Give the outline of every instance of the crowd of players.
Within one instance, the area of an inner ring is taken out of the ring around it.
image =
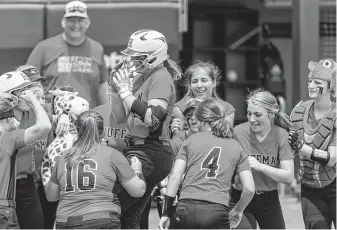
[[[277,189],[277,184],[301,185],[301,203],[304,223],[307,229],[328,229],[336,223],[336,61],[329,59],[309,63],[308,87],[310,100],[297,104],[289,116],[281,112],[275,96],[263,89],[255,89],[247,97],[247,122],[234,127],[235,108],[216,94],[216,87],[221,78],[219,69],[211,62],[196,62],[190,65],[184,73],[174,61],[169,59],[166,39],[163,34],[149,29],[137,31],[131,35],[126,49],[122,51],[123,60],[109,75],[104,62],[102,45],[84,35],[90,24],[86,3],[74,1],[67,4],[62,22],[64,33],[40,42],[32,52],[26,64],[0,76],[0,167],[1,171],[0,206],[0,228],[48,229],[57,228],[90,228],[133,229],[146,228],[153,192],[156,187],[162,188],[157,197],[162,197],[161,219],[158,225],[159,229],[224,228],[256,228],[257,224],[262,229],[286,229]],[[55,114],[55,100],[49,92],[55,85],[65,92],[70,91],[68,85],[73,85],[77,94],[90,104],[76,116],[67,113]],[[46,150],[55,138],[74,132],[76,136],[70,148],[62,152],[49,167],[51,174],[50,180],[42,183],[43,171],[41,166]],[[178,80],[186,84],[186,95],[177,102],[175,84]]]

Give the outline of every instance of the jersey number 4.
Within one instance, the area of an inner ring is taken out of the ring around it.
[[[79,163],[75,165],[71,168],[68,167],[67,164],[65,165],[66,177],[66,187],[65,192],[74,192],[75,190],[75,185],[81,191],[89,191],[95,188],[96,182],[96,176],[94,172],[95,171],[97,170],[97,162],[92,159],[85,159],[84,158],[83,163]],[[77,170],[77,175],[76,180],[74,185],[74,183],[72,175],[73,174],[73,170]]]
[[[209,152],[204,159],[201,164],[201,169],[204,170],[206,169],[207,171],[206,178],[216,178],[220,166],[219,163],[220,157],[222,149],[221,147],[213,147]]]

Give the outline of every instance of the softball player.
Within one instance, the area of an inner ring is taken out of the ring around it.
[[[330,59],[325,59],[318,62],[310,62],[308,66],[310,70],[308,88],[310,101],[301,102],[292,110],[291,119],[296,129],[289,132],[289,141],[295,151],[299,157],[298,178],[301,184],[301,202],[303,218],[307,229],[331,229],[332,221],[336,229],[336,104],[329,99],[334,100],[333,94],[334,90],[330,89],[333,74],[335,73],[337,65],[335,61]]]
[[[121,52],[125,55],[122,67],[112,72],[111,77],[110,85],[115,88],[117,93],[112,93],[111,100],[111,107],[113,116],[118,123],[127,121],[128,133],[126,136],[127,146],[124,151],[124,155],[127,157],[134,155],[138,157],[142,163],[144,175],[147,183],[147,190],[144,196],[138,200],[131,197],[122,189],[120,197],[123,211],[122,218],[122,228],[139,228],[141,217],[145,207],[149,200],[154,187],[168,175],[172,167],[173,161],[173,152],[169,142],[170,138],[170,133],[169,126],[171,119],[171,115],[175,100],[175,89],[174,80],[180,77],[181,72],[179,68],[173,61],[169,59],[167,52],[168,48],[166,38],[159,32],[152,30],[140,30],[131,35],[127,48]]]
[[[102,117],[96,111],[88,111],[81,113],[75,124],[78,134],[78,139],[70,150],[65,151],[59,159],[53,169],[51,180],[45,185],[45,190],[48,200],[53,201],[60,199],[56,215],[56,228],[66,229],[67,228],[85,228],[96,229],[101,228],[120,229],[120,206],[116,192],[115,187],[121,184],[131,196],[141,197],[145,193],[146,186],[142,172],[141,164],[135,156],[131,160],[131,168],[126,158],[120,152],[109,147],[102,143],[104,122]],[[119,183],[115,183],[118,179]]]
[[[277,190],[277,184],[280,183],[290,184],[294,179],[294,173],[293,152],[287,140],[288,134],[286,130],[292,125],[287,115],[281,112],[278,106],[276,98],[270,92],[259,89],[254,91],[248,96],[248,101],[247,114],[248,122],[239,125],[234,128],[234,137],[249,155],[249,163],[252,170],[256,191],[252,200],[246,208],[241,222],[237,228],[240,229],[245,228],[256,229],[258,223],[260,229],[285,229],[285,224]],[[241,197],[242,189],[240,182],[237,177],[232,187],[231,198],[231,206],[234,206]]]
[[[8,87],[13,87],[12,90],[20,91],[19,95],[21,102],[19,102],[19,98],[11,94],[0,94],[0,145],[1,152],[0,167],[2,171],[1,175],[0,204],[0,229],[13,228],[19,228],[19,225],[16,213],[15,206],[16,180],[16,160],[18,156],[25,154],[31,154],[31,152],[19,151],[19,149],[30,143],[35,141],[47,135],[51,128],[51,125],[47,114],[31,90],[24,90],[30,85],[30,81],[28,80],[26,75],[20,72],[8,72],[1,76],[0,77],[0,92],[11,91]],[[14,115],[14,106],[18,105],[25,108],[23,101],[31,105],[36,118],[35,125],[25,129],[19,129],[19,124]],[[10,86],[6,80],[11,78],[17,79]],[[32,163],[32,161],[24,162],[28,165]],[[34,190],[35,189],[34,182],[33,183]]]
[[[202,62],[198,61],[188,67],[184,75],[184,82],[186,86],[187,92],[185,96],[179,101],[175,105],[173,111],[173,115],[174,119],[171,126],[172,126],[173,134],[175,135],[180,132],[184,128],[182,126],[184,118],[183,113],[188,102],[193,98],[198,98],[203,100],[212,98],[217,100],[224,108],[226,112],[226,118],[231,124],[233,127],[235,115],[235,110],[233,106],[229,103],[220,99],[216,92],[216,87],[221,79],[220,72],[217,66],[210,62]]]
[[[244,209],[254,195],[254,184],[247,157],[240,145],[236,140],[232,139],[231,125],[226,119],[224,108],[215,99],[207,99],[200,104],[196,109],[195,114],[200,132],[193,135],[185,140],[176,158],[173,170],[170,176],[166,192],[162,216],[159,225],[160,230],[168,228],[170,224],[170,220],[173,210],[172,206],[180,182],[184,173],[185,175],[178,203],[176,209],[172,228],[183,229],[214,229],[235,227],[240,221]],[[231,212],[229,212],[229,204],[231,183],[232,177],[237,173],[243,183],[244,190],[243,195],[240,200]]]

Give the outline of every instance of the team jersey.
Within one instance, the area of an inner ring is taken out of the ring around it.
[[[19,129],[0,135],[0,179],[1,183],[0,190],[0,200],[15,200],[16,176],[16,158],[18,153],[18,149],[24,146],[24,137],[25,129]]]
[[[186,166],[185,175],[179,199],[190,199],[207,201],[222,204],[228,206],[230,196],[229,191],[231,187],[231,181],[234,174],[246,170],[251,170],[248,161],[248,155],[244,153],[239,143],[235,139],[219,138],[210,133],[201,132],[192,135],[184,141],[182,146],[176,158],[186,161]]]
[[[225,114],[227,116],[235,112],[235,108],[229,103],[220,99],[221,98],[216,98],[216,101],[220,103],[224,108]],[[182,99],[175,103],[175,107],[176,105],[181,111],[182,112],[184,111],[187,103],[189,101],[194,98],[190,97],[192,96],[186,96],[182,98]]]
[[[90,108],[94,108],[98,106],[98,95],[97,91],[99,84],[107,81],[108,73],[104,59],[104,54],[102,45],[95,41],[87,37],[84,42],[84,43],[78,46],[73,46],[65,42],[61,34],[42,41],[38,43],[30,55],[26,63],[36,67],[45,81],[42,84],[47,96],[50,89],[55,86],[73,85],[78,93],[79,96],[84,98],[89,102]]]
[[[33,171],[40,173],[40,168],[44,154],[48,145],[52,142],[53,138],[52,131],[45,137],[38,140],[32,142],[19,149],[17,160],[17,179],[24,178],[29,174],[33,174]],[[21,118],[19,127],[22,129],[26,129],[36,124],[36,120],[35,115],[33,111],[28,112],[23,112]]]
[[[71,216],[83,215],[89,213],[102,211],[113,212],[120,214],[121,210],[119,200],[117,196],[117,192],[121,183],[123,183],[133,178],[135,174],[126,158],[118,151],[103,144],[100,144],[98,150],[90,157],[86,159],[70,168],[65,161],[65,156],[69,150],[62,155],[53,169],[51,178],[51,182],[59,185],[60,191],[60,198],[57,210],[57,214]]]
[[[239,141],[245,152],[251,156],[255,157],[259,162],[270,166],[276,168],[280,168],[280,161],[293,159],[294,157],[291,147],[288,142],[288,132],[284,129],[277,126],[273,126],[268,134],[262,142],[260,143],[257,139],[253,131],[251,130],[249,121],[239,125],[234,128],[234,138]],[[277,189],[277,182],[261,172],[255,171],[257,170],[252,170],[256,190],[271,191]],[[236,180],[236,186],[241,188],[240,182]]]
[[[175,87],[172,76],[165,67],[160,67],[147,74],[139,76],[133,83],[133,93],[135,97],[143,103],[147,104],[149,100],[154,99],[162,99],[168,102],[167,112],[167,116],[161,127],[155,132],[151,132],[150,127],[141,120],[137,114],[129,113],[127,126],[128,128],[128,136],[136,138],[145,138],[149,137],[158,138],[161,140],[169,141],[170,137],[170,125],[175,98]]]
[[[124,137],[125,136],[127,131],[126,128],[126,123],[118,124],[115,121],[112,115],[111,110],[110,103],[105,103],[107,104],[101,105],[99,106],[94,109],[93,110],[97,112],[103,117],[104,121],[104,137],[107,142],[108,146],[116,149],[121,152],[123,152],[124,148],[125,148],[126,144]]]

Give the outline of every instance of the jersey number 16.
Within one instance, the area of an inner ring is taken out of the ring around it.
[[[96,182],[96,176],[94,172],[95,171],[97,170],[97,162],[92,159],[85,159],[81,162],[75,165],[74,164],[72,168],[69,168],[67,164],[65,165],[66,177],[66,185],[65,192],[74,192],[75,190],[75,185],[81,191],[89,191],[95,188]],[[72,175],[73,174],[73,170],[77,170],[77,175],[75,179],[75,183],[74,183]]]

